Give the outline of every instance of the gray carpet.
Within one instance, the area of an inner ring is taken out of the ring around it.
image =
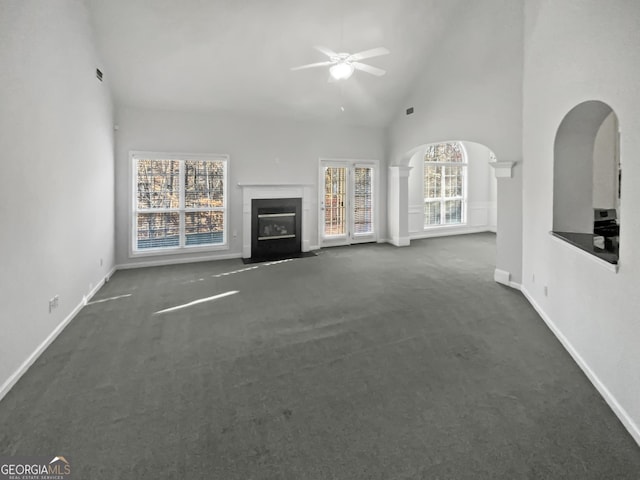
[[[4,455],[66,455],[78,479],[346,479],[640,479],[640,450],[584,375],[519,292],[493,283],[495,235],[480,234],[418,241],[403,249],[385,245],[364,245],[321,250],[317,257],[252,265],[233,260],[117,272],[93,300],[107,300],[86,306],[0,404],[0,452]],[[231,291],[240,292],[164,314],[157,311]]]

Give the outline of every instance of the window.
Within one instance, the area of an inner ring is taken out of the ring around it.
[[[132,155],[133,165],[134,192],[133,201],[133,253],[166,251],[197,247],[226,247],[227,190],[226,185],[228,156],[182,156],[136,153]]]
[[[467,164],[466,156],[462,145],[457,142],[432,144],[427,147],[424,159],[424,229],[439,225],[465,224],[465,210],[466,198],[465,187]]]

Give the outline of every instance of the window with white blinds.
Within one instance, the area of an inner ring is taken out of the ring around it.
[[[226,247],[227,190],[226,185],[228,156],[181,156],[138,153],[132,155],[133,165],[134,194],[133,198],[132,247],[133,253],[168,251],[192,247]]]
[[[361,234],[368,234],[373,233],[373,169],[370,167],[361,167],[357,166],[354,170],[354,232],[356,235]]]
[[[347,167],[329,167],[325,168],[324,175],[324,203],[325,207],[324,212],[324,236],[345,235],[347,227],[346,220],[347,213],[346,209],[348,201],[347,198]]]
[[[457,142],[449,142],[429,145],[424,158],[424,229],[435,226],[444,225],[461,224],[465,223],[466,192],[467,160],[464,150],[461,144]]]

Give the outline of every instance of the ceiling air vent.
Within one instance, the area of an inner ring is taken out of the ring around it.
[[[103,74],[101,70],[100,69],[96,69],[96,76],[102,83],[103,79]]]

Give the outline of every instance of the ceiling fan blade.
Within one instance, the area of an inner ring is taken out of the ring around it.
[[[304,65],[296,67],[292,67],[290,71],[295,71],[310,68],[325,66],[331,65],[334,62],[328,61],[323,61],[325,62],[320,62],[309,64]]]
[[[381,76],[385,75],[386,71],[377,67],[375,67],[365,64],[357,62],[352,62],[352,64],[354,68],[376,76]]]
[[[386,55],[390,53],[389,50],[384,47],[379,47],[353,54],[348,57],[347,61],[357,61],[378,56]]]
[[[315,46],[314,48],[324,54],[330,58],[338,57],[338,54],[330,49],[322,46]]]

